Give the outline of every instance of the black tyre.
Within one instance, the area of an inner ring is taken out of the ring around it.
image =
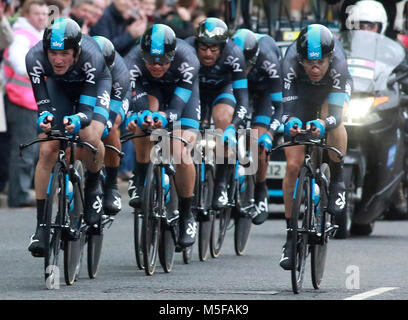
[[[234,242],[234,246],[236,254],[240,256],[244,254],[252,227],[252,221],[249,213],[244,215],[240,212],[240,208],[245,208],[249,206],[253,203],[254,199],[255,181],[255,176],[246,175],[244,179],[239,186],[239,203],[238,207],[235,207],[235,219]]]
[[[147,181],[145,189],[145,196],[143,204],[142,242],[144,268],[146,275],[153,275],[155,270],[159,245],[161,217],[163,212],[163,198],[161,186],[161,173],[157,166],[150,163],[147,173]]]
[[[214,216],[212,220],[211,234],[210,239],[210,253],[213,258],[217,258],[220,254],[221,250],[225,237],[228,225],[229,225],[231,214],[231,207],[228,207],[214,212]]]
[[[100,263],[100,259],[102,250],[103,240],[103,230],[101,226],[100,229],[96,229],[92,228],[88,231],[88,237],[87,258],[88,272],[89,278],[93,279],[96,277]]]
[[[74,163],[74,176],[69,179],[73,182],[73,190],[74,194],[73,201],[73,207],[68,206],[67,208],[70,219],[70,228],[78,232],[78,234],[81,227],[83,216],[83,205],[81,197],[81,193],[84,189],[84,172],[82,162],[77,159]],[[80,238],[76,240],[68,240],[64,242],[64,277],[67,285],[72,285],[76,279],[76,275],[79,273],[81,254],[81,243]]]
[[[198,249],[199,257],[200,261],[204,261],[207,259],[210,242],[212,221],[212,215],[210,215],[210,209],[212,201],[214,186],[214,168],[210,165],[205,166],[205,178],[202,184],[201,197],[201,206],[204,210],[198,214],[198,218],[199,222],[198,243]]]
[[[60,163],[56,163],[53,169],[47,192],[45,215],[46,222],[44,262],[45,278],[47,288],[51,289],[55,288],[55,284],[59,284],[59,256],[62,244],[62,235],[61,228],[55,228],[51,225],[63,225],[63,221],[62,221],[66,204],[64,185],[65,179],[65,174],[62,172]]]
[[[172,270],[174,263],[175,250],[175,246],[173,238],[171,232],[170,226],[168,226],[164,218],[161,223],[161,232],[159,244],[159,260],[162,267],[165,272],[168,273]]]
[[[143,256],[142,245],[142,225],[143,217],[142,213],[135,209],[134,214],[134,248],[135,252],[136,262],[138,269],[143,270],[144,268]]]
[[[327,253],[328,240],[328,236],[325,232],[327,222],[330,222],[331,217],[328,213],[324,211],[328,204],[328,196],[324,190],[324,186],[320,186],[320,214],[315,215],[313,220],[315,225],[316,230],[322,235],[323,239],[323,243],[314,244],[310,245],[311,257],[311,274],[313,287],[316,289],[319,289],[322,281],[324,272]],[[330,171],[329,166],[324,162],[320,168],[321,171],[327,179],[327,183],[330,184]]]
[[[367,236],[371,234],[374,228],[374,222],[373,222],[369,224],[360,224],[352,223],[350,229],[350,234],[354,236]]]
[[[355,175],[356,171],[353,166],[344,166],[344,178],[346,189],[346,208],[344,213],[335,215],[335,224],[339,226],[335,233],[334,238],[339,239],[345,239],[349,236],[350,232],[351,223],[355,207],[356,202],[355,197],[357,187],[356,182]]]
[[[291,237],[292,255],[291,259],[292,263],[291,273],[292,289],[295,294],[298,294],[302,288],[304,276],[306,258],[308,253],[308,234],[306,231],[310,228],[311,208],[311,201],[313,201],[311,190],[311,178],[307,175],[308,171],[305,167],[302,167],[297,183],[292,207],[291,220]]]

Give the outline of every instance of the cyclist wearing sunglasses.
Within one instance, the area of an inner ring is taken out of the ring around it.
[[[141,44],[131,50],[125,59],[130,71],[132,99],[127,122],[127,130],[140,134],[142,129],[158,129],[173,126],[173,135],[183,137],[192,143],[195,139],[195,130],[199,129],[200,113],[199,88],[198,78],[199,62],[193,48],[184,41],[176,38],[174,31],[168,26],[161,24],[155,24],[144,33]],[[175,181],[178,197],[180,220],[180,229],[179,246],[184,247],[190,246],[194,243],[197,226],[191,211],[195,179],[195,168],[191,158],[191,150],[187,150],[181,141],[175,139],[171,142],[173,158],[177,159]],[[144,182],[150,157],[150,141],[148,136],[147,138],[132,139],[136,153],[136,162],[134,172],[134,176],[130,179],[128,192],[130,197],[130,205],[136,208],[141,206],[141,199]]]
[[[97,147],[99,152],[94,156],[90,151],[84,150],[83,159],[86,169],[84,219],[90,225],[98,224],[101,216],[103,192],[99,179],[104,156],[104,147],[101,138],[109,116],[108,109],[112,84],[112,79],[101,52],[96,42],[90,37],[82,34],[77,23],[68,18],[57,18],[44,32],[43,39],[26,54],[26,67],[32,86],[38,109],[39,117],[37,121],[39,137],[45,137],[44,133],[50,131],[52,123],[59,130],[79,134],[81,140],[88,142]],[[35,173],[35,187],[37,202],[37,228],[35,233],[31,238],[29,249],[33,256],[40,257],[44,255],[44,209],[48,183],[51,172],[58,155],[58,141],[49,141],[40,145],[40,154]]]
[[[256,211],[252,218],[253,224],[261,224],[268,218],[268,191],[266,183],[266,172],[268,164],[265,153],[265,149],[271,149],[272,145],[273,135],[280,125],[280,121],[282,116],[281,104],[282,98],[282,89],[280,61],[280,52],[273,38],[267,35],[256,34],[246,28],[237,30],[232,39],[243,52],[246,59],[249,97],[253,103],[252,128],[258,130],[258,144],[264,146],[259,148],[258,161],[258,168],[256,176],[255,197],[255,205]]]
[[[351,96],[352,79],[348,71],[346,56],[341,45],[334,37],[330,30],[323,25],[313,24],[302,29],[297,40],[289,47],[282,63],[283,87],[283,115],[282,120],[285,124],[286,139],[298,133],[302,127],[308,130],[313,123],[317,129],[312,132],[317,137],[322,137],[327,130],[327,143],[345,154],[347,146],[347,133],[342,122],[343,113]],[[304,146],[297,146],[285,149],[287,164],[286,174],[283,183],[285,214],[288,229],[295,183],[305,155]],[[328,209],[329,213],[337,215],[344,213],[346,203],[345,194],[345,186],[343,176],[343,165],[333,153],[329,152],[329,163],[331,174]],[[291,255],[289,242],[291,238],[288,230],[286,242],[283,248],[280,264],[283,269],[289,270],[291,265]],[[320,118],[316,120],[316,115],[320,110]]]
[[[240,49],[233,41],[229,41],[229,31],[227,25],[220,19],[210,17],[201,22],[196,30],[196,35],[185,40],[195,47],[198,58],[201,64],[199,76],[200,78],[200,99],[203,111],[202,119],[207,120],[211,114],[215,124],[215,128],[225,130],[221,141],[228,142],[229,147],[236,145],[236,131],[248,112],[248,85],[245,71],[246,67],[244,55]],[[216,165],[216,172],[214,194],[212,204],[213,208],[219,209],[225,206],[228,201],[227,194],[227,178],[235,166],[228,163],[228,154],[226,149],[224,156],[223,163]],[[223,157],[218,155],[218,159]]]

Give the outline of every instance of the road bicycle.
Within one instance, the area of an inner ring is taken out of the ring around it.
[[[316,128],[312,126],[310,131],[303,130],[297,135],[291,138],[291,140],[276,147],[271,150],[271,153],[281,148],[303,145],[305,146],[305,158],[297,179],[293,197],[292,207],[289,232],[291,236],[292,255],[291,278],[293,292],[296,294],[300,293],[303,284],[306,261],[309,254],[311,255],[311,268],[312,284],[315,289],[319,289],[321,284],[325,267],[328,241],[334,234],[338,226],[335,225],[334,216],[327,211],[329,193],[330,171],[328,164],[322,160],[327,158],[323,154],[323,150],[333,151],[341,159],[345,156],[337,149],[326,144],[326,137],[318,138],[313,137],[311,132]]]

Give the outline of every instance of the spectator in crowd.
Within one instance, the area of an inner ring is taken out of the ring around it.
[[[8,131],[11,137],[10,150],[8,204],[10,207],[29,206],[36,206],[35,198],[31,195],[29,191],[31,187],[37,155],[38,146],[34,146],[29,148],[24,152],[24,156],[20,158],[19,145],[28,141],[37,135],[36,121],[37,119],[37,106],[32,89],[30,81],[26,72],[25,61],[25,57],[30,48],[37,44],[42,38],[44,29],[48,20],[48,8],[44,0],[26,0],[22,8],[21,15],[13,26],[14,39],[12,43],[4,52],[4,72],[6,80],[6,110]]]
[[[191,21],[191,17],[196,7],[196,0],[179,0],[174,7],[173,11],[168,14],[166,18],[162,23],[166,24],[172,28],[178,38],[184,39],[190,36],[194,36],[194,29],[193,25]]]
[[[139,10],[137,10],[137,5],[138,1],[122,0],[113,0],[112,4],[107,8],[102,16],[96,24],[96,25],[91,28],[91,36],[98,35],[103,36],[110,39],[118,53],[123,56],[135,45],[146,29],[147,24],[147,20],[144,14]]]
[[[107,1],[105,0],[93,0],[93,13],[91,17],[91,21],[90,25],[92,26],[96,24],[102,16],[107,6]]]
[[[205,13],[202,9],[196,8],[192,14],[191,19],[193,25],[193,29],[196,30],[200,22],[201,22],[207,18],[207,17]]]
[[[73,0],[61,0],[62,3],[64,7],[63,11],[61,15],[62,16],[68,16],[71,10],[71,8]]]
[[[81,32],[84,34],[89,34],[89,29],[93,20],[94,8],[93,0],[74,0],[71,12],[69,16],[72,19],[81,27]]]
[[[64,9],[64,5],[62,1],[58,0],[45,0],[46,3],[48,7],[48,23],[50,23],[54,20],[60,17],[65,16]]]
[[[148,23],[148,27],[154,24],[157,18],[156,13],[155,15],[156,4],[156,0],[142,0],[141,3],[141,10],[143,11],[146,16]]]
[[[0,5],[0,54],[5,49],[12,43],[13,39],[13,32],[6,16],[5,11],[8,4],[6,0],[1,0]],[[0,146],[1,150],[8,150],[9,142],[9,136],[6,131],[7,131],[5,111],[4,106],[4,94],[3,85],[1,74],[0,77]],[[3,151],[4,152],[0,152],[0,192],[4,189],[8,179],[8,153]],[[1,56],[0,61],[1,63]]]
[[[158,23],[160,23],[167,18],[167,17],[173,10],[174,5],[175,5],[177,0],[156,0],[156,11],[157,19],[161,21],[157,22]]]

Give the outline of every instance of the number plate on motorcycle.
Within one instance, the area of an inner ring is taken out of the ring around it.
[[[267,169],[266,178],[271,179],[283,179],[285,175],[286,169],[286,162],[284,161],[269,161],[269,164]]]

